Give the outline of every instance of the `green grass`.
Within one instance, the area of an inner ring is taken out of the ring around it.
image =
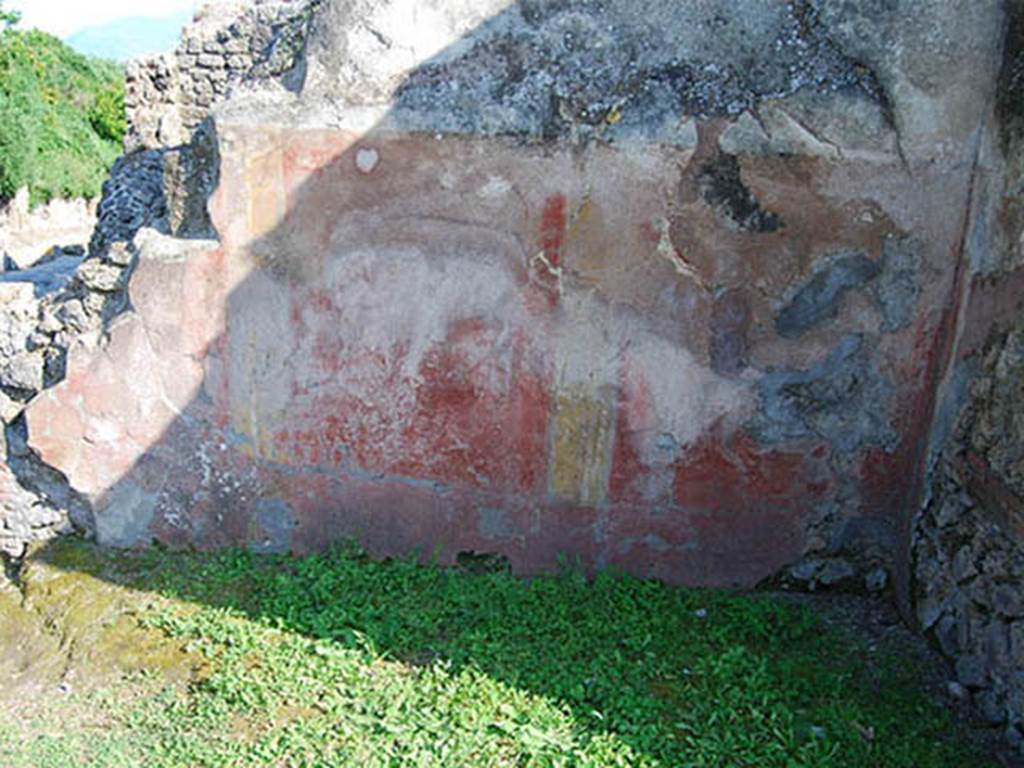
[[[188,685],[171,685],[155,673],[123,679],[104,689],[72,695],[21,723],[21,737],[14,743],[9,726],[0,727],[0,765],[39,768],[74,766],[474,766],[854,766],[862,768],[980,766],[985,762],[954,741],[951,720],[919,691],[918,669],[907,659],[883,654],[866,668],[864,647],[823,627],[808,611],[762,596],[673,588],[655,582],[604,575],[590,583],[572,572],[524,581],[502,572],[476,574],[400,561],[374,562],[348,546],[322,556],[260,558],[237,550],[208,555],[155,552],[123,558],[117,574],[82,557],[64,558],[65,567],[92,569],[149,595],[136,620],[186,643],[207,665]]]
[[[125,128],[123,76],[117,64],[80,55],[56,38],[42,31],[7,28],[0,32],[0,200],[10,199],[21,186],[28,186],[32,205],[56,197],[94,197],[99,194],[108,170],[121,152]]]

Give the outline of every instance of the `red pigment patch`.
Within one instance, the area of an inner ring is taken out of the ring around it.
[[[635,444],[637,436],[629,431],[628,417],[620,405],[616,419],[616,432],[611,470],[609,477],[609,498],[614,503],[635,503],[641,500],[637,482],[649,471],[647,465],[643,462]]]
[[[496,365],[492,356],[479,351],[494,349],[494,331],[474,328],[471,322],[459,327],[451,341],[428,354],[420,368],[421,384],[416,390],[416,409],[402,435],[405,454],[390,470],[395,475],[442,481],[456,486],[528,493],[536,492],[544,476],[546,433],[551,403],[544,382],[526,370],[523,360],[525,341],[519,338],[507,367]]]
[[[321,370],[340,374],[344,368],[346,348],[345,340],[337,334],[332,334],[326,331],[318,331],[313,339],[312,352]]]
[[[544,262],[537,258],[530,259],[530,284],[524,294],[524,303],[529,313],[542,316],[558,306],[560,294],[560,278],[559,269],[562,262],[566,222],[566,203],[564,195],[557,194],[547,197],[541,217],[538,245]]]
[[[677,463],[674,484],[675,503],[685,507],[713,511],[734,511],[784,505],[796,507],[807,505],[823,496],[828,487],[827,474],[811,452],[763,451],[749,434],[737,431],[727,442],[717,430],[712,430],[687,451]]]
[[[533,494],[540,493],[545,478],[546,436],[551,404],[545,376],[531,372],[526,362],[528,340],[520,336],[496,356],[494,352],[500,331],[472,318],[452,324],[448,340],[425,353],[414,383],[403,374],[404,350],[396,349],[377,362],[373,350],[349,348],[340,361],[329,346],[315,345],[317,368],[330,373],[336,361],[351,379],[356,370],[370,376],[373,382],[354,382],[354,392],[297,395],[291,407],[295,415],[288,429],[275,436],[275,446],[283,459],[296,465],[344,465],[374,473],[440,483],[453,487]],[[378,401],[370,401],[357,393],[369,391],[388,393]]]
[[[651,220],[646,220],[639,223],[640,237],[640,241],[654,249],[658,247],[661,241],[661,232],[655,224]]]
[[[901,448],[891,455],[880,448],[872,448],[863,453],[860,466],[861,496],[861,514],[873,517],[888,517],[900,511],[906,503],[907,496],[911,488],[915,462],[913,447],[918,438],[910,437],[907,441],[909,448]]]
[[[308,298],[308,303],[319,313],[332,313],[337,311],[333,298],[330,292],[322,288],[314,288],[309,291]]]
[[[894,426],[901,438],[898,446],[891,454],[880,448],[869,449],[862,453],[860,467],[861,493],[861,513],[870,516],[897,516],[913,502],[912,496],[923,469],[920,463],[927,445],[933,396],[934,379],[942,344],[941,334],[922,317],[916,324],[914,351],[897,366],[896,375],[900,391],[896,399]]]
[[[542,216],[540,234],[540,246],[549,264],[555,268],[560,267],[566,224],[566,201],[564,195],[556,194],[548,197],[546,201]]]

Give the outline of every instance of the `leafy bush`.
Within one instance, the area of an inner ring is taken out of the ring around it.
[[[33,159],[36,153],[26,151],[26,147],[33,147],[35,142],[31,132],[30,121],[13,99],[0,93],[0,199],[10,199],[27,180],[33,177]]]
[[[103,138],[115,141],[120,145],[123,141],[125,130],[125,115],[123,82],[117,81],[100,90],[95,101],[89,112],[90,123],[97,134]]]
[[[57,197],[92,197],[98,194],[109,169],[120,153],[125,128],[123,74],[115,63],[80,55],[53,36],[37,30],[25,31],[6,27],[0,34],[0,199],[9,199],[21,186],[28,186],[33,205]],[[0,21],[4,21],[4,12],[0,8]]]

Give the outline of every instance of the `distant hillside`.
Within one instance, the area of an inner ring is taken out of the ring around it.
[[[165,17],[131,17],[121,18],[105,24],[83,29],[68,37],[65,42],[79,52],[90,55],[122,61],[146,54],[158,53],[173,50],[183,27],[190,19],[191,13],[186,11]]]
[[[19,188],[28,186],[33,204],[57,197],[93,197],[97,195],[111,165],[121,152],[125,123],[123,99],[124,87],[122,71],[115,63],[80,55],[52,35],[36,30],[23,31],[9,28],[0,32],[0,200],[11,199]]]

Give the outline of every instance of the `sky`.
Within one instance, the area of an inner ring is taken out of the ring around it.
[[[201,4],[199,0],[121,0],[4,0],[2,4],[5,9],[20,11],[22,15],[20,26],[24,28],[37,27],[63,38],[81,29],[103,24],[122,17],[139,16],[164,17],[183,11],[191,11]]]

